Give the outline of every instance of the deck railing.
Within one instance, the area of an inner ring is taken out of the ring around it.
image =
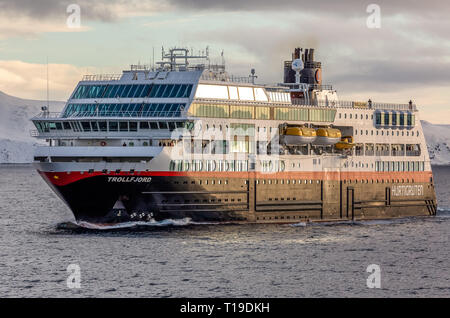
[[[251,77],[247,77],[230,75],[217,75],[203,74],[200,78],[201,80],[210,81],[228,82],[243,83],[247,83],[252,84],[253,79]]]
[[[367,109],[392,110],[415,111],[417,110],[416,104],[412,103],[403,104],[397,103],[384,103],[368,101],[367,102],[338,100],[339,101],[319,101],[307,102],[303,99],[295,99],[295,98],[291,100],[293,105],[304,106],[331,107],[329,108],[344,108]]]
[[[93,74],[91,75],[84,75],[82,79],[82,81],[118,81],[123,76],[120,74]]]
[[[67,116],[65,114],[57,113],[53,113],[43,112],[33,117],[32,120],[53,119],[68,119],[91,118],[99,118],[97,117],[106,118],[153,118],[157,117],[162,118],[179,118],[181,119],[191,115],[191,113],[184,111],[138,111],[122,112],[124,111],[117,112],[113,112],[98,111],[94,112],[75,112]]]

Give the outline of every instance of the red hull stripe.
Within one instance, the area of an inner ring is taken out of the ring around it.
[[[243,178],[272,179],[325,180],[335,181],[342,180],[358,180],[359,183],[362,180],[383,180],[389,182],[406,181],[413,182],[430,182],[432,177],[432,171],[408,172],[326,172],[322,171],[318,172],[305,172],[297,171],[270,173],[252,172],[182,172],[160,171],[139,171],[134,173],[126,172],[110,172],[106,173],[100,172],[43,172],[39,171],[42,177],[46,179],[53,184],[57,186],[63,186],[84,179],[97,176],[127,176],[142,177],[163,176],[167,177],[172,176],[192,177],[201,178]]]

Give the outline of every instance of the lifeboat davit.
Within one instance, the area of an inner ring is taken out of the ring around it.
[[[340,141],[342,136],[341,131],[337,129],[333,128],[319,128],[315,131],[317,136],[313,144],[318,145],[334,145]]]
[[[309,144],[315,141],[316,137],[316,131],[315,129],[302,126],[294,126],[292,127],[286,127],[283,132],[283,140],[284,144],[289,145],[304,145]]]
[[[340,139],[342,140],[335,144],[336,149],[344,150],[345,149],[350,149],[354,147],[355,145],[355,143],[353,143],[353,136],[345,136]]]

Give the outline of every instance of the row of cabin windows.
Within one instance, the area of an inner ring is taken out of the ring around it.
[[[126,146],[135,147],[133,146],[141,147],[139,146],[145,147],[149,147],[147,146],[154,147],[158,146],[161,147],[174,147],[177,142],[176,140],[166,139],[150,139],[146,140],[137,140],[131,141],[127,140],[123,140],[115,144],[116,146],[120,145],[125,147]],[[78,145],[83,146],[83,145],[88,146],[104,146],[108,145],[108,142],[104,140],[96,140],[85,144],[87,143],[78,143]],[[59,146],[74,146],[73,140],[56,140],[56,144]],[[110,158],[112,157],[108,157],[108,159]],[[89,157],[92,158],[94,157]]]
[[[389,132],[391,131],[388,130],[376,130],[375,133],[376,136],[380,135],[382,136],[386,135],[387,136],[391,135],[392,136],[406,136],[412,136],[416,135],[417,138],[420,134],[418,130],[414,133],[413,131],[401,131],[401,132],[398,130]],[[364,131],[362,128],[361,130],[355,129],[355,135],[364,135]],[[368,136],[369,134],[369,130],[365,130],[365,135]],[[374,134],[374,130],[370,130],[370,135],[373,136]]]
[[[354,152],[356,156],[406,156],[421,156],[421,149],[420,144],[388,144],[378,143],[376,144],[372,143],[368,143],[364,144],[360,143],[355,145]]]
[[[234,153],[267,154],[279,152],[278,145],[274,144],[269,145],[267,141],[261,141],[237,140],[239,139],[231,140],[219,140],[185,139],[183,145],[184,153],[201,154],[207,155],[210,154],[225,154]],[[321,163],[319,158],[317,164]],[[314,164],[316,164],[316,159],[314,159]]]
[[[377,171],[388,172],[396,172],[401,171],[403,172],[424,171],[425,167],[425,163],[422,161],[376,161],[375,164],[375,170]]]
[[[203,180],[201,179],[196,181],[194,180],[190,181],[191,184],[195,184],[197,183],[200,185],[204,184],[206,185],[210,184],[211,185],[215,185],[215,184],[219,185],[224,184],[226,185],[230,182],[227,180],[209,180],[207,179]],[[181,182],[179,181],[175,181],[172,183],[177,184],[187,184],[190,182],[186,181]],[[192,202],[199,202],[199,200],[192,200]],[[189,203],[189,200],[185,200],[186,203]],[[225,202],[228,202],[228,199],[225,199]],[[218,202],[220,202],[220,199],[218,199]],[[248,181],[245,181],[245,185],[246,183]],[[234,199],[231,200],[234,201]]]
[[[219,140],[185,139],[183,145],[184,153],[203,154],[218,154],[241,153],[254,153],[254,143],[247,140]]]
[[[287,216],[267,216],[259,217],[259,216],[255,219],[260,220],[272,220],[272,217],[274,221],[275,220],[281,219],[282,220],[286,218],[287,219],[299,219],[299,220],[303,219],[307,219],[309,217],[305,215],[295,215],[289,216],[289,215]]]
[[[169,164],[169,170],[172,171],[247,171],[250,169],[255,169],[255,164],[250,163],[245,160],[172,160]],[[285,162],[276,160],[268,160],[260,162],[262,172],[268,172],[285,171]]]
[[[396,126],[415,126],[415,115],[410,113],[394,112],[375,112],[375,125]],[[364,119],[369,120],[369,114],[358,114],[353,114],[352,113],[348,114],[348,119]],[[347,113],[339,113],[339,119],[343,118],[347,120]],[[373,120],[373,113],[370,116],[371,120]]]
[[[358,179],[353,180],[349,179],[349,180],[344,179],[343,181],[344,185],[346,183],[350,184],[353,183],[357,184],[360,183],[364,184],[365,182],[366,184],[370,183],[374,184],[375,183],[414,183],[414,179],[412,179],[410,180],[409,178],[405,179],[382,179],[384,178],[378,179],[362,179],[358,180]]]
[[[38,120],[35,124],[39,132],[46,133],[55,130],[62,130],[80,132],[99,132],[97,131],[106,132],[108,131],[113,132],[138,132],[138,126],[140,130],[156,129],[160,129],[172,131],[178,128],[184,128],[187,124],[184,122],[145,122],[111,121],[79,121],[47,122],[39,122]]]
[[[152,104],[144,103],[113,103],[111,104],[69,104],[64,112],[62,117],[66,118],[71,117],[177,117],[181,116],[181,112],[185,109],[185,103],[150,103]]]
[[[276,185],[281,184],[281,185],[286,184],[286,185],[293,184],[299,184],[297,185],[306,184],[319,184],[322,182],[319,180],[306,180],[298,179],[300,180],[292,179],[285,179],[287,180],[281,179],[263,179],[259,180],[260,179],[256,180],[256,184],[272,184]],[[297,198],[293,198],[294,201]]]
[[[267,180],[264,179],[260,180],[256,180],[256,184],[271,184],[275,185],[282,184],[295,184],[300,185],[305,184],[320,184],[322,180],[306,180],[298,179],[300,180],[292,179],[285,179],[287,180],[279,179],[269,179]],[[361,184],[378,183],[408,183],[410,182],[414,183],[414,179],[409,180],[411,179],[406,179],[353,179],[355,180],[349,179],[345,179],[341,181],[346,184],[352,184],[352,183],[356,184],[361,183]],[[296,200],[296,197],[293,197],[292,200]],[[290,200],[292,198],[286,198],[286,200]],[[268,201],[272,201],[270,197]],[[275,197],[274,200],[278,200]],[[280,200],[284,200],[281,197]]]
[[[246,140],[209,140],[196,139],[192,140],[184,140],[184,149],[185,153],[210,154],[246,153],[268,154],[274,150],[269,148],[268,142],[264,141],[257,141],[257,142]],[[421,149],[420,144],[403,144],[365,143],[367,144],[359,143],[355,145],[352,151],[356,156],[421,156]],[[320,165],[321,161],[320,158],[313,159],[313,165]]]
[[[351,166],[353,169],[353,167],[360,168],[366,168],[366,170],[369,166],[369,164],[368,163],[358,162],[350,161],[352,162],[345,162],[343,166],[345,168],[347,168]],[[374,168],[374,164],[372,162],[371,166],[372,170]]]
[[[193,116],[215,118],[231,118],[246,119],[277,120],[305,121],[324,122],[333,122],[336,114],[336,109],[321,109],[292,107],[275,107],[253,106],[234,105],[222,104],[206,104],[194,103],[190,106],[189,111]]]
[[[186,199],[182,200],[178,199],[166,200],[162,200],[161,203],[166,204],[170,202],[177,203],[182,203],[183,200],[185,204],[205,203],[209,203],[234,202],[244,202],[247,200],[240,198],[219,198],[213,197],[215,198],[203,199]],[[200,181],[199,179],[198,184],[203,184],[207,185],[209,184],[213,185],[215,184],[220,185],[222,184],[222,180],[204,180],[203,183],[201,179]],[[174,184],[180,184],[180,182],[178,181],[174,181]],[[228,184],[228,180],[224,180],[224,184]],[[193,181],[192,180],[191,184],[195,184],[197,182]],[[187,180],[182,184],[188,184]]]
[[[169,171],[232,171],[248,171],[249,165],[248,161],[244,160],[233,160],[229,161],[225,160],[172,160],[169,164]]]
[[[349,115],[348,113],[348,118],[351,119],[364,119],[364,115],[362,114],[358,117],[358,114],[354,114],[354,117],[352,113],[350,113]],[[347,113],[339,113],[339,118],[340,120],[343,116],[344,119],[347,119]],[[367,120],[369,119],[369,115],[367,114],[365,114],[365,119]],[[373,120],[373,114],[370,115],[371,120]]]
[[[112,85],[81,85],[77,87],[71,99],[111,98],[189,98],[192,90],[192,84],[149,84],[119,85],[116,84]]]
[[[415,115],[414,115],[410,113],[390,112],[378,112],[376,113],[375,114],[375,124],[379,126],[406,126],[410,127],[415,125]]]
[[[257,185],[304,185],[314,185],[312,184],[320,185],[323,180],[301,179],[257,179],[255,181]],[[345,179],[341,181],[346,184],[355,184],[362,183],[360,184],[379,183],[407,183],[411,182],[414,183],[414,179],[405,179],[353,179]],[[200,179],[201,180],[194,180],[190,181],[191,184],[195,184],[214,185],[229,184],[228,180],[207,180],[209,179],[204,180]],[[268,198],[269,201],[276,200],[274,201],[281,200],[291,200],[296,201],[298,197],[287,197],[285,198]],[[189,181],[174,181],[174,184],[189,184]],[[250,182],[248,180],[244,180],[244,184],[248,184]],[[229,200],[225,199],[225,203]],[[189,203],[188,199],[185,203]]]

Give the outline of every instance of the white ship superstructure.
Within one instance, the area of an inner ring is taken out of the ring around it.
[[[87,75],[78,84],[61,113],[44,112],[32,119],[37,128],[32,134],[48,141],[48,146],[38,147],[34,164],[43,177],[69,206],[78,220],[109,222],[136,219],[191,218],[195,220],[246,222],[285,222],[378,218],[436,214],[436,201],[430,162],[417,108],[412,102],[404,104],[390,104],[367,101],[341,101],[331,85],[322,85],[321,63],[314,61],[314,50],[296,49],[291,60],[285,62],[284,82],[276,85],[256,84],[254,72],[247,78],[232,77],[226,73],[224,65],[211,65],[207,56],[193,56],[185,49],[170,49],[156,70],[134,65],[121,75]],[[189,64],[196,59],[200,64]]]

